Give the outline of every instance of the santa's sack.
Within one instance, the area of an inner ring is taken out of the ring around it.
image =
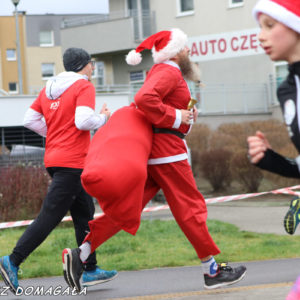
[[[82,183],[85,189],[89,194],[97,199],[104,213],[117,225],[129,233],[135,234],[140,224],[140,218],[144,188],[147,177],[147,162],[151,151],[153,134],[151,125],[147,120],[142,112],[132,105],[120,109],[113,113],[106,125],[100,128],[96,133],[93,138],[87,155],[83,172],[81,176]]]

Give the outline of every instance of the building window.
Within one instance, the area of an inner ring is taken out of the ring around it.
[[[275,64],[275,68],[276,84],[277,87],[285,80],[288,74],[288,64],[285,62],[279,62]]]
[[[178,16],[183,16],[190,15],[194,13],[194,0],[177,0],[178,14]]]
[[[49,47],[54,46],[54,40],[53,31],[41,31],[40,34],[40,46],[43,47]]]
[[[133,71],[131,72],[130,73],[130,82],[134,83],[137,82],[143,82],[145,77],[144,75],[144,71]]]
[[[18,86],[16,82],[9,82],[9,93],[13,94],[17,94],[18,92]]]
[[[230,8],[234,7],[238,7],[243,6],[244,2],[244,0],[229,0],[229,6]]]
[[[144,82],[145,76],[145,71],[141,70],[139,71],[132,71],[129,73],[130,79],[131,92],[135,95],[142,86]]]
[[[42,63],[41,67],[42,77],[43,79],[47,79],[53,76],[54,76],[54,63]]]
[[[17,57],[16,56],[16,50],[14,49],[7,49],[6,52],[6,56],[8,61],[16,61]]]
[[[104,62],[102,61],[96,61],[95,66],[94,73],[93,71],[93,76],[92,76],[95,80],[95,85],[98,86],[103,86],[104,84]]]

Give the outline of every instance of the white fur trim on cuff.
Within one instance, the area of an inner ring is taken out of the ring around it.
[[[178,129],[180,127],[181,123],[181,111],[177,109],[175,110],[176,114],[176,118],[174,123],[172,127],[173,128]]]
[[[163,164],[175,162],[184,160],[188,159],[188,157],[187,153],[182,153],[177,155],[165,157],[159,158],[153,158],[148,160],[148,165],[152,165]]]
[[[285,8],[278,4],[272,1],[268,0],[260,0],[253,9],[253,14],[254,18],[258,21],[259,13],[263,13],[273,18],[288,27],[299,33],[300,33],[300,17]]]

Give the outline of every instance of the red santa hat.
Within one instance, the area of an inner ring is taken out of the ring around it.
[[[253,10],[253,14],[256,20],[258,21],[259,14],[262,13],[266,14],[288,27],[299,33],[300,33],[300,0],[260,0],[256,5]]]
[[[131,65],[137,65],[142,61],[142,57],[140,52],[146,49],[152,49],[152,54],[154,63],[160,63],[169,59],[173,57],[182,50],[187,44],[188,39],[186,34],[178,28],[174,28],[169,31],[161,31],[157,33],[152,35],[146,39],[135,49],[130,51],[126,57],[126,62]]]

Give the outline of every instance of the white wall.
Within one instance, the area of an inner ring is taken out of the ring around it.
[[[30,107],[31,103],[35,100],[35,96],[4,96],[0,98],[0,127],[17,126],[22,126],[25,112]],[[129,94],[125,93],[120,94],[102,94],[96,96],[96,111],[99,113],[104,102],[106,103],[109,109],[113,112],[120,108],[124,106],[129,105]]]

